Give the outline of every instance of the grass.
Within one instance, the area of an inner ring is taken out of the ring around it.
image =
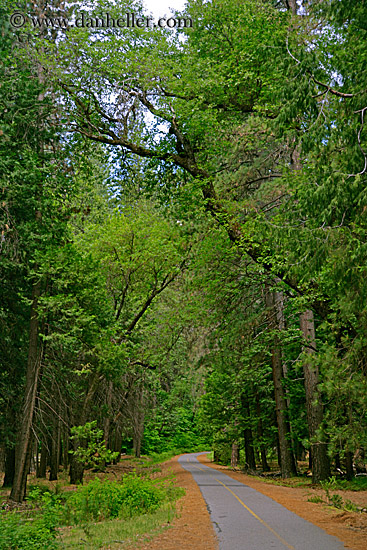
[[[177,514],[174,504],[170,503],[166,503],[159,509],[152,513],[123,520],[119,519],[87,524],[75,527],[64,527],[59,530],[58,540],[61,548],[68,550],[76,548],[84,550],[96,550],[100,548],[105,548],[108,546],[109,550],[116,550],[120,548],[122,544],[132,544],[145,537],[149,540],[152,537],[169,528],[172,521]]]
[[[335,487],[336,488],[341,490],[360,491],[366,491],[367,489],[367,476],[358,476],[349,481],[336,478]]]
[[[68,481],[64,471],[57,483],[33,478],[29,486],[30,498],[26,508],[13,513],[4,512],[4,517],[10,525],[5,534],[9,537],[0,546],[5,550],[18,548],[24,550],[30,548],[48,550],[55,547],[61,550],[78,548],[94,550],[101,549],[116,550],[142,541],[147,542],[152,537],[169,528],[173,520],[177,515],[175,501],[186,492],[174,484],[174,475],[169,472],[163,477],[155,473],[161,471],[160,464],[168,460],[175,453],[165,453],[151,457],[143,457],[139,459],[128,458],[125,465],[134,472],[124,469],[123,478],[127,493],[123,499],[123,507],[118,514],[105,514],[95,519],[93,515],[83,513],[84,508],[92,510],[100,491],[104,488],[110,498],[112,505],[120,494],[118,478],[113,471],[98,475],[88,472],[84,485],[72,491],[68,490]],[[57,539],[52,538],[52,534],[47,525],[45,532],[50,539],[49,543],[40,539],[38,546],[32,546],[32,542],[19,521],[29,519],[29,528],[33,529],[31,535],[39,539],[43,531],[43,524],[38,527],[38,521],[51,519],[56,527]],[[143,500],[150,503],[156,493],[162,501],[146,510],[143,505]],[[75,523],[67,516],[67,507],[78,512]],[[94,481],[89,477],[99,477],[101,482]],[[16,543],[20,536],[23,536],[20,546]],[[88,492],[86,504],[83,496],[84,492]],[[132,493],[127,492],[133,482]],[[87,487],[94,490],[89,494]],[[134,514],[128,513],[131,507]],[[120,479],[121,468],[117,474]]]
[[[289,487],[293,488],[300,487],[308,488],[312,486],[312,482],[311,478],[305,477],[295,477],[284,479],[281,478],[273,479],[266,477],[253,475],[252,477],[260,481],[273,485]]]

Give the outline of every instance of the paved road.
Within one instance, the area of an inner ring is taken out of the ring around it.
[[[340,540],[327,534],[323,530],[299,517],[268,497],[220,472],[202,464],[196,458],[200,453],[186,454],[178,459],[181,465],[192,474],[194,479],[199,486],[204,498],[218,537],[221,550],[342,550],[346,548]]]

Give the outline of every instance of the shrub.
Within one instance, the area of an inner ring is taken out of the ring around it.
[[[0,514],[0,550],[45,550],[57,548],[55,539],[56,535],[54,525],[50,525],[49,517],[46,518],[41,515],[34,517],[26,517],[16,512]]]
[[[76,450],[70,450],[69,453],[73,455],[77,461],[81,463],[86,468],[94,467],[102,471],[106,462],[111,462],[117,458],[119,454],[118,452],[113,452],[107,449],[105,443],[102,439],[103,435],[103,431],[97,428],[97,421],[93,421],[81,426],[74,426],[71,430],[71,435],[70,439],[77,441],[79,445]]]
[[[322,503],[324,502],[322,498],[320,496],[316,495],[314,496],[312,496],[307,499],[309,501],[307,502],[318,503]]]
[[[124,515],[131,517],[135,515],[143,514],[157,509],[165,498],[163,490],[154,485],[151,480],[142,478],[133,473],[125,477],[122,487],[124,512]]]
[[[159,488],[149,479],[143,479],[134,473],[124,476],[123,483],[106,480],[102,481],[97,478],[84,487],[80,487],[77,491],[69,496],[66,503],[65,512],[65,522],[71,524],[76,524],[87,521],[99,521],[110,518],[123,517],[131,517],[135,515],[144,514],[158,508],[165,498],[164,492]]]

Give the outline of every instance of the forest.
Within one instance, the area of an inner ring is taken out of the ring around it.
[[[348,479],[365,471],[367,440],[367,149],[367,5],[365,0],[189,0],[183,13],[176,13],[173,28],[146,27],[110,28],[72,26],[76,17],[117,19],[127,13],[147,14],[140,0],[46,1],[0,0],[0,466],[13,503],[25,500],[29,472],[54,481],[65,470],[72,484],[81,483],[86,469],[118,461],[122,454],[145,455],[212,450],[217,461],[243,467],[250,472],[267,472],[275,462],[282,478],[298,476],[305,462],[315,484],[338,472]],[[67,29],[54,22],[69,21]]]

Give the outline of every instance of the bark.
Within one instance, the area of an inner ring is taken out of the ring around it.
[[[94,374],[91,381],[90,385],[81,409],[80,409],[78,417],[74,419],[73,425],[84,425],[87,421],[90,405],[97,390],[99,383],[101,379],[97,374]],[[73,454],[70,460],[70,467],[69,471],[70,481],[71,484],[81,484],[83,481],[84,469],[84,465],[79,461],[75,459]],[[76,439],[73,439],[72,446],[74,451],[79,447],[77,446],[85,445],[85,442],[81,442]]]
[[[114,439],[113,446],[113,451],[119,453],[118,457],[114,460],[114,464],[118,463],[121,457],[122,447],[122,427],[118,424],[116,426],[113,441]]]
[[[287,419],[287,410],[286,399],[283,384],[282,364],[280,350],[279,346],[275,346],[272,351],[272,369],[274,388],[274,392],[276,408],[276,412],[278,431],[281,471],[282,478],[292,477],[297,475],[297,471],[294,457],[291,445],[290,425]]]
[[[278,429],[279,447],[279,457],[281,465],[281,474],[283,478],[293,477],[297,475],[296,464],[291,446],[290,427],[287,417],[287,406],[286,397],[283,385],[283,369],[280,345],[277,337],[274,337],[272,353],[272,372],[274,387],[274,393],[276,408],[276,416]],[[272,329],[279,329],[277,322],[277,310],[279,306],[276,302],[278,293],[267,290],[266,295],[266,303],[269,314],[269,324]]]
[[[136,406],[133,415],[133,451],[136,457],[139,458],[141,454],[141,446],[144,430],[144,391],[142,386],[138,391],[136,402]]]
[[[48,459],[49,451],[48,452],[48,447],[45,441],[42,441],[41,444],[40,462],[37,466],[36,477],[39,478],[46,478],[46,471]]]
[[[310,441],[311,445],[312,467],[312,479],[313,483],[317,483],[330,477],[330,465],[327,453],[327,444],[322,437],[323,409],[320,392],[318,388],[319,380],[319,374],[318,365],[312,359],[316,351],[316,344],[313,311],[308,310],[300,315],[300,325],[306,344],[303,349],[305,356],[303,363],[307,416]]]
[[[103,426],[103,437],[107,448],[109,445],[110,434],[111,416],[111,409],[113,390],[113,382],[111,381],[107,381],[106,403],[107,409],[106,415],[104,419]]]
[[[279,468],[281,469],[281,454],[279,440],[279,435],[277,432],[276,438],[276,442],[277,456],[277,460]],[[276,422],[277,424],[277,421]]]
[[[285,6],[288,10],[290,10],[293,15],[297,15],[297,0],[284,0]]]
[[[263,442],[264,435],[263,428],[263,424],[261,414],[261,410],[260,401],[258,393],[256,393],[256,408],[258,420],[257,429],[258,438],[260,442],[260,453],[262,468],[263,471],[270,471],[270,468],[267,462],[266,452],[266,448]]]
[[[72,456],[70,463],[70,468],[69,472],[70,480],[70,484],[80,484],[83,482],[84,468],[83,464],[76,460],[74,456]],[[73,446],[73,449],[76,450],[78,446],[76,442]]]
[[[365,453],[363,448],[358,448],[354,456],[354,462],[356,473],[366,473],[365,460]]]
[[[296,456],[297,460],[301,461],[305,461],[306,459],[306,452],[304,447],[300,441],[297,441],[296,446]]]
[[[346,451],[345,454],[346,472],[346,476],[347,480],[352,480],[354,476],[353,461],[353,453],[350,451]]]
[[[53,423],[54,427],[54,431],[52,435],[51,441],[50,460],[50,469],[49,480],[54,481],[58,479],[59,464],[60,450],[61,432],[61,428],[59,419],[54,419]]]
[[[32,294],[29,347],[26,376],[25,395],[21,420],[17,438],[17,442],[15,452],[15,467],[14,480],[10,497],[13,501],[20,502],[24,499],[29,465],[26,458],[31,456],[32,440],[32,424],[34,413],[40,369],[40,352],[38,339],[39,327],[39,322],[37,314],[37,308],[41,290],[41,282],[39,281],[33,285]]]
[[[239,459],[239,446],[237,442],[233,442],[232,444],[231,463],[231,467],[233,468],[237,468]]]
[[[243,434],[244,434],[245,454],[246,468],[252,470],[256,470],[256,463],[254,449],[253,440],[253,436],[251,428],[249,426],[245,426]],[[245,396],[241,396],[241,400],[245,418],[249,421],[250,419],[250,411],[249,404]]]
[[[5,447],[5,463],[4,468],[5,474],[3,483],[3,487],[11,487],[13,483],[15,471],[15,449],[12,445],[12,447]]]

